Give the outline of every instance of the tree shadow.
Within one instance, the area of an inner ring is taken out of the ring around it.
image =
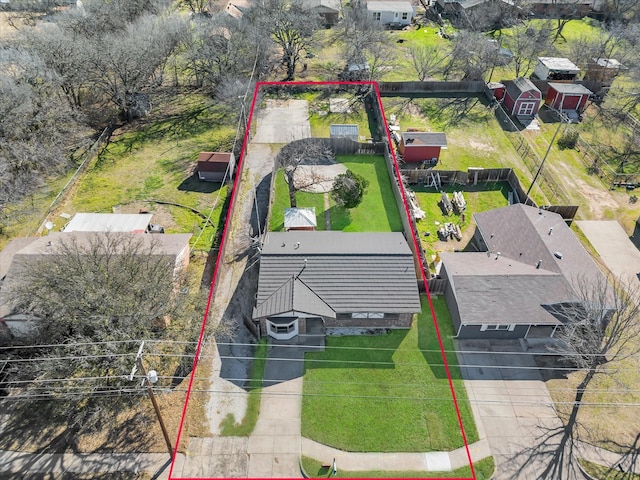
[[[634,225],[634,231],[632,235],[629,238],[638,250],[640,250],[640,224],[636,221]]]
[[[223,185],[219,182],[213,182],[203,181],[199,179],[197,173],[194,172],[191,176],[185,179],[181,182],[177,188],[180,191],[184,191],[200,193],[213,193],[219,190]]]
[[[250,223],[250,230],[252,236],[262,235],[266,232],[267,228],[266,224],[271,190],[271,181],[273,173],[269,173],[264,177],[262,179],[255,189],[254,193],[255,197],[252,208]]]
[[[331,219],[331,229],[341,231],[345,230],[351,223],[351,215],[349,210],[337,205],[332,205],[329,210],[329,214]]]

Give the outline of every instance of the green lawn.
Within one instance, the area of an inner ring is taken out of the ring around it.
[[[373,232],[402,231],[402,224],[383,155],[354,155],[352,156],[338,156],[337,161],[356,173],[363,176],[370,182],[362,202],[358,207],[349,210],[338,206],[331,200],[330,205],[331,230],[337,230],[359,232]],[[276,178],[271,217],[269,221],[270,231],[279,231],[283,230],[284,214],[284,209],[290,206],[288,194],[288,188],[283,175],[279,172]],[[297,192],[296,197],[297,205],[301,207],[316,206],[316,214],[319,230],[324,229],[324,194]]]
[[[323,462],[318,461],[308,457],[302,456],[302,466],[305,472],[312,478],[321,478],[330,476],[336,478],[428,478],[460,478],[471,478],[471,471],[470,467],[465,467],[455,470],[447,472],[402,471],[348,471],[342,470],[337,464],[337,476],[333,476],[331,469],[323,468]],[[474,469],[477,480],[481,480],[490,479],[494,470],[494,462],[493,457],[489,457],[474,463]]]
[[[223,114],[208,104],[208,100],[193,94],[172,100],[179,112],[169,118],[150,119],[144,127],[118,134],[100,155],[94,165],[88,170],[71,199],[64,206],[64,212],[71,214],[78,212],[112,212],[114,207],[132,205],[148,208],[152,214],[155,208],[160,208],[169,215],[170,221],[164,225],[168,233],[189,232],[194,234],[192,244],[202,232],[195,248],[208,249],[215,234],[228,188],[217,183],[201,182],[191,174],[199,151],[229,150],[233,145],[233,127],[224,125]],[[210,214],[215,227],[208,226],[202,217],[192,212],[191,207],[206,216]],[[167,206],[159,207],[150,200],[175,203],[187,207]]]
[[[463,446],[463,442],[427,299],[423,296],[421,314],[410,330],[396,330],[386,335],[327,337],[326,352],[306,354],[302,411],[302,434],[321,443],[349,451],[372,452],[410,452],[447,451]],[[475,442],[478,437],[457,367],[450,367],[468,441]],[[453,350],[451,321],[443,299],[434,299],[434,305],[446,350]]]
[[[221,436],[248,436],[252,433],[258,418],[260,412],[261,394],[261,389],[268,352],[268,346],[267,341],[262,339],[256,348],[255,357],[252,363],[250,376],[246,386],[249,393],[245,416],[238,424],[233,414],[229,414],[223,421],[221,425]]]
[[[439,205],[441,198],[441,193],[434,188],[415,185],[410,187],[415,193],[417,202],[426,215],[424,219],[420,220],[416,223],[420,241],[427,252],[427,256],[435,254],[435,245],[438,241],[437,230],[441,224],[447,222],[460,223],[463,234],[469,228],[473,229],[472,214],[490,210],[508,205],[508,195],[511,188],[506,182],[480,184],[476,186],[448,185],[443,190],[448,193],[450,200],[454,191],[462,191],[467,204],[465,212],[465,221],[461,224],[461,216],[455,212],[448,216],[444,215]],[[465,244],[458,244],[455,248],[463,248]],[[454,239],[453,243],[457,244]],[[429,233],[428,237],[425,233]]]

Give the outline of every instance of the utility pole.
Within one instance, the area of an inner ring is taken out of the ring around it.
[[[157,382],[157,373],[153,370],[147,373],[142,360],[142,356],[144,345],[144,341],[141,342],[135,361],[135,363],[129,376],[129,380],[133,380],[133,378],[138,369],[143,376],[143,384],[146,384],[148,394],[153,406],[161,428],[170,456],[173,457],[173,446],[169,436],[153,391],[153,383]]]
[[[558,111],[559,115],[560,121],[556,130],[547,149],[539,167],[535,175],[529,188],[526,193],[526,196],[529,197],[529,194],[533,187],[537,179],[540,174],[549,154],[553,144],[559,132],[561,127],[564,123],[565,115]]]

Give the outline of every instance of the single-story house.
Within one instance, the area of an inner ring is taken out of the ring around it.
[[[306,10],[316,14],[320,16],[324,25],[334,25],[338,23],[341,12],[341,4],[340,0],[302,0],[302,7]]]
[[[555,110],[581,113],[586,107],[587,102],[592,94],[590,90],[583,85],[570,83],[556,83],[550,82],[548,91],[545,100],[546,105]]]
[[[64,226],[63,230],[65,233],[78,232],[113,232],[136,233],[148,233],[151,228],[151,223],[152,214],[145,213],[137,214],[119,214],[97,213],[76,213],[72,219]]]
[[[474,214],[477,228],[473,238],[479,252],[441,253],[440,276],[447,281],[444,296],[450,311],[457,338],[507,339],[552,337],[568,321],[562,314],[563,306],[575,302],[574,288],[581,277],[594,278],[603,274],[560,215],[546,210],[521,204],[515,204],[510,206]]]
[[[359,126],[356,124],[330,124],[330,138],[348,138],[356,142],[359,140]]]
[[[590,62],[587,64],[587,68],[585,73],[584,80],[599,82],[601,82],[606,85],[610,85],[624,67],[618,60],[610,58],[592,58]]]
[[[384,25],[392,27],[401,27],[410,25],[414,14],[414,9],[410,1],[400,0],[369,0],[366,4],[368,11],[375,21],[379,22]]]
[[[235,166],[235,161],[234,154],[230,152],[201,152],[198,157],[197,164],[197,168],[198,178],[203,181],[222,182],[225,178],[228,180],[232,177]]]
[[[0,253],[0,327],[7,328],[14,337],[21,338],[28,337],[36,327],[37,319],[15,310],[14,305],[7,296],[12,284],[19,280],[21,270],[27,265],[49,255],[59,255],[59,250],[55,247],[65,242],[75,242],[78,246],[89,245],[99,235],[110,235],[135,236],[135,240],[141,243],[144,251],[153,246],[154,255],[165,258],[167,267],[171,267],[174,275],[178,275],[186,269],[189,263],[190,253],[189,241],[192,234],[141,235],[133,233],[114,233],[76,231],[72,232],[51,232],[43,237],[18,238],[10,241]]]
[[[317,224],[315,209],[315,207],[308,207],[304,208],[286,208],[284,212],[284,227],[285,231],[296,230],[316,230]]]
[[[290,340],[298,335],[311,334],[372,332],[397,328],[410,328],[414,314],[421,310],[413,255],[402,233],[358,233],[335,231],[268,232],[262,247],[256,303],[253,313],[253,321],[261,334],[280,340]]]
[[[398,146],[398,150],[402,156],[404,162],[420,162],[427,161],[431,165],[437,164],[442,149],[447,149],[447,145],[446,134],[441,132],[403,132]]]
[[[558,81],[562,80],[567,81],[575,80],[580,73],[580,68],[568,59],[560,57],[538,57],[536,65],[534,69],[534,76],[541,80]]]
[[[533,83],[530,79],[520,77],[508,83],[505,90],[503,103],[507,113],[516,117],[528,118],[536,116],[542,99],[542,93]]]

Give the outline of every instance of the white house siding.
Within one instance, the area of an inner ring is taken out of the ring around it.
[[[367,8],[374,19],[385,25],[392,25],[405,26],[410,24],[414,13],[413,8],[409,2],[400,2],[396,1],[382,2],[371,1],[367,3]]]

